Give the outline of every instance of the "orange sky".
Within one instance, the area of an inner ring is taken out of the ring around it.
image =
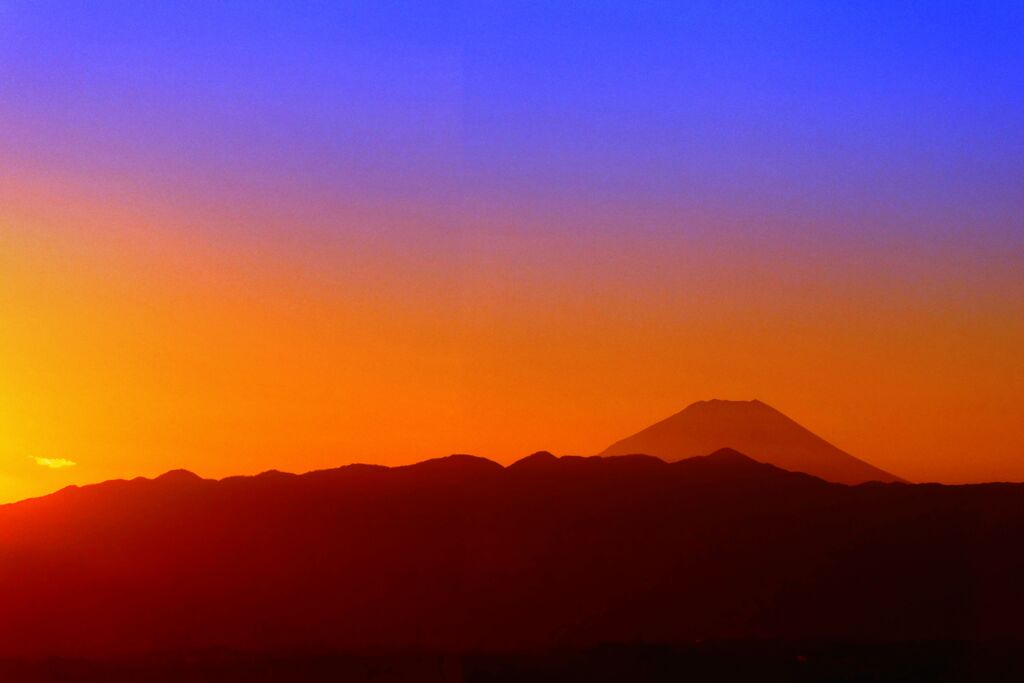
[[[657,216],[674,231],[547,231],[547,223],[566,219],[538,208],[525,218],[479,208],[453,217],[395,205],[385,210],[336,203],[314,217],[261,210],[238,216],[200,204],[181,206],[100,185],[84,187],[51,178],[3,182],[0,200],[0,502],[41,494],[68,484],[157,473],[181,466],[212,477],[276,468],[298,472],[357,461],[403,463],[454,452],[470,452],[506,462],[541,448],[560,453],[592,453],[698,399],[759,397],[854,455],[911,480],[1024,480],[1024,422],[1020,400],[1024,379],[1024,285],[1010,257],[887,238],[855,243],[823,240],[820,230],[779,229],[770,221],[750,225],[735,217],[676,213]],[[76,465],[50,469],[34,458],[67,459]],[[344,227],[325,237],[317,232],[318,223]]]

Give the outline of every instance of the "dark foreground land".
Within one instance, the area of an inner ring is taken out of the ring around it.
[[[477,457],[455,456],[400,468],[354,466],[297,476],[278,473],[213,481],[176,471],[154,480],[113,481],[0,508],[0,683],[124,681],[559,681],[1024,681],[1024,484],[945,486],[896,483],[847,486],[758,463],[726,450],[670,464],[653,457],[559,458],[541,452],[507,467]],[[157,653],[204,653],[186,656],[152,656]]]
[[[6,683],[87,683],[242,682],[318,683],[327,681],[447,683],[564,682],[756,681],[837,682],[1024,681],[1024,644],[935,642],[876,645],[848,645],[770,642],[750,643],[694,643],[686,646],[615,646],[524,655],[251,655],[228,653],[165,656],[109,661],[58,659],[0,662],[0,679]]]

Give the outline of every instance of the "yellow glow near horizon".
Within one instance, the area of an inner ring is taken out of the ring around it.
[[[52,469],[61,469],[69,467],[73,467],[77,465],[77,463],[71,460],[64,458],[56,458],[34,457],[33,459],[37,465],[38,465]]]

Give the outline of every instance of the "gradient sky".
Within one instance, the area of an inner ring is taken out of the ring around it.
[[[1024,480],[1024,6],[1017,2],[549,3],[64,2],[0,0],[0,502],[44,493],[64,485],[188,468],[207,476],[327,467],[355,461],[401,463],[468,451],[506,462],[538,449],[590,454],[695,400],[758,397],[851,453],[914,481]]]

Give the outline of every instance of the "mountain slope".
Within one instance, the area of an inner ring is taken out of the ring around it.
[[[894,482],[899,478],[852,456],[822,439],[773,408],[759,401],[734,401],[713,400],[694,403],[682,411],[608,447],[600,455],[620,455],[632,453],[646,453],[670,460],[677,460],[704,454],[723,447],[735,448],[759,461],[773,464],[786,470],[804,472],[838,483],[854,484],[870,481]]]

